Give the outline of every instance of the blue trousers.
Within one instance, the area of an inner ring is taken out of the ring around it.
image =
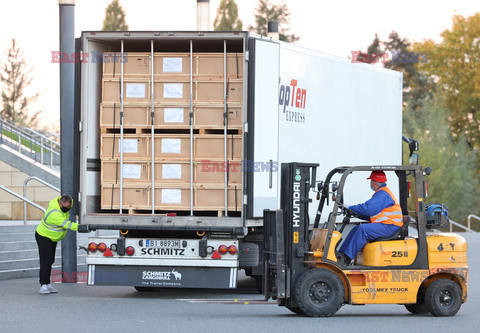
[[[340,252],[344,253],[351,259],[355,258],[358,252],[364,247],[368,240],[373,240],[380,237],[386,237],[391,235],[395,233],[400,227],[396,226],[392,224],[374,223],[368,223],[356,226],[355,226],[350,232],[340,248]]]

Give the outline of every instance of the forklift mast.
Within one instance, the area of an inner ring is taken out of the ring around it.
[[[281,210],[264,210],[264,230],[265,268],[263,292],[267,300],[271,297],[279,300],[282,305],[295,307],[296,303],[290,292],[301,274],[309,269],[304,263],[306,255],[309,249],[309,225],[308,206],[312,201],[309,197],[310,189],[315,188],[317,164],[313,164],[292,162],[293,163],[283,163],[281,167]]]

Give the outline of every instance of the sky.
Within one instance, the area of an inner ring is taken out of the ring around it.
[[[346,58],[355,50],[365,50],[377,33],[382,40],[388,39],[388,33],[393,30],[412,41],[421,41],[425,39],[432,39],[439,42],[441,32],[452,27],[452,16],[456,14],[468,17],[480,11],[479,0],[436,0],[370,1],[346,0],[342,1],[322,0],[284,0],[291,12],[290,23],[290,31],[297,34],[301,39],[296,43],[301,46]],[[53,63],[51,52],[59,49],[59,37],[58,0],[20,0],[10,1],[2,0],[2,8],[0,15],[0,63],[4,62],[11,39],[15,38],[22,49],[28,66],[32,68],[33,81],[27,93],[32,94],[40,92],[39,100],[32,107],[32,111],[40,110],[44,113],[43,124],[55,127],[59,122],[59,64]],[[131,30],[196,30],[196,0],[119,0],[126,13],[126,20]],[[75,32],[77,38],[82,31],[101,29],[105,13],[105,9],[111,0],[76,0],[75,13]],[[236,0],[239,7],[239,16],[244,24],[244,29],[250,24],[254,24],[254,14],[259,0]],[[212,26],[220,0],[210,0],[210,19]],[[270,0],[279,4],[282,0]]]

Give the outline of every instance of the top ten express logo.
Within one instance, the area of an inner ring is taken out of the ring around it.
[[[298,84],[298,80],[292,79],[289,85],[280,85],[279,100],[279,105],[283,107],[283,112],[285,116],[286,121],[292,122],[305,123],[305,113],[307,90],[303,88]]]

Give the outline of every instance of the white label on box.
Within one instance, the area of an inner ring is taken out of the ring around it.
[[[162,189],[162,203],[165,204],[181,204],[181,189]]]
[[[181,164],[163,164],[162,167],[162,178],[165,179],[181,179]]]
[[[164,139],[166,138],[162,139],[161,149],[162,153],[176,154],[180,154],[181,152],[181,139]]]
[[[164,90],[163,97],[166,98],[183,98],[183,83],[164,83]]]
[[[123,178],[140,179],[141,177],[141,165],[137,164],[124,164],[123,167]]]
[[[145,98],[145,93],[146,89],[144,83],[127,83],[126,86],[126,98]]]
[[[183,123],[184,121],[184,115],[183,108],[164,108],[164,122],[167,123]]]
[[[175,58],[163,58],[163,72],[182,72],[182,58],[177,57]]]
[[[138,153],[138,140],[136,139],[123,139],[123,153]],[[120,148],[121,148],[119,144],[119,154],[120,152]],[[122,142],[121,138],[120,140],[119,138],[119,142]]]

